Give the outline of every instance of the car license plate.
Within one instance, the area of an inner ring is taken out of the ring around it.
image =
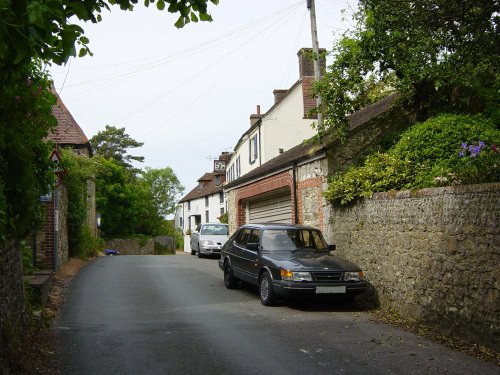
[[[344,286],[319,286],[317,287],[316,288],[316,294],[345,294],[346,292],[346,287]]]

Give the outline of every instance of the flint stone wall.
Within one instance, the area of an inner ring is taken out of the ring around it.
[[[120,251],[120,255],[155,255],[155,242],[164,247],[169,249],[173,253],[175,253],[175,242],[174,238],[167,236],[157,236],[159,237],[149,238],[144,240],[134,239],[115,239],[106,241],[105,249],[112,249]]]
[[[150,238],[144,241],[136,239],[115,239],[106,241],[106,249],[112,249],[120,251],[120,255],[154,255],[154,238]]]
[[[24,299],[22,262],[19,243],[13,241],[5,244],[0,249],[0,373],[7,372],[7,347],[17,339],[21,338],[28,321],[26,307]]]
[[[427,189],[414,192],[406,191],[399,192],[377,193],[370,199],[365,199],[347,208],[333,208],[331,215],[333,231],[332,235],[337,245],[337,254],[355,262],[366,272],[367,278],[374,287],[382,308],[394,310],[407,317],[439,328],[450,334],[455,335],[499,349],[500,291],[500,183]]]

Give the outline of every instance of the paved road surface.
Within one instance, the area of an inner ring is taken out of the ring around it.
[[[72,375],[241,374],[348,374],[379,375],[396,374],[422,374],[499,375],[500,369],[496,366],[467,356],[389,326],[370,321],[367,315],[343,303],[324,304],[299,302],[272,307],[262,306],[252,286],[229,291],[224,287],[222,273],[218,268],[216,259],[201,259],[188,255],[169,256],[132,256],[102,257],[85,267],[72,282],[63,311],[54,326],[61,347],[57,352],[61,362],[61,374]]]

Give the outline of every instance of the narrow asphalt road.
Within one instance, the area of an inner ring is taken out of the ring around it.
[[[201,259],[188,255],[169,256],[124,256],[99,258],[80,271],[69,288],[64,308],[53,328],[58,339],[58,356],[61,374],[67,375],[184,374],[358,374],[459,374],[498,375],[500,370],[497,366],[467,356],[390,326],[370,321],[367,315],[344,303],[323,303],[297,302],[271,307],[262,306],[253,287],[244,286],[235,290],[226,290],[216,259]]]

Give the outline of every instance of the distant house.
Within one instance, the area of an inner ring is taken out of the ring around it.
[[[219,218],[226,213],[226,203],[223,188],[225,181],[226,164],[231,154],[227,152],[223,152],[218,159],[214,161],[214,168],[212,172],[206,173],[198,179],[198,185],[180,200],[177,209],[175,217],[175,226],[183,231],[185,236],[184,247],[184,252],[190,252],[189,243],[189,232],[195,229],[198,224],[210,222],[219,222]]]
[[[39,268],[56,269],[67,261],[69,256],[67,218],[67,206],[68,198],[66,189],[63,184],[58,184],[49,195],[40,198],[44,208],[45,220],[42,229],[35,234],[32,242],[33,250],[36,255],[35,260],[36,264]],[[52,113],[56,117],[58,125],[46,138],[55,145],[55,151],[65,148],[71,148],[84,157],[92,157],[92,148],[86,136],[58,95],[57,101],[52,109]],[[93,234],[97,236],[95,196],[95,185],[93,181],[87,181],[87,225],[91,230]]]

